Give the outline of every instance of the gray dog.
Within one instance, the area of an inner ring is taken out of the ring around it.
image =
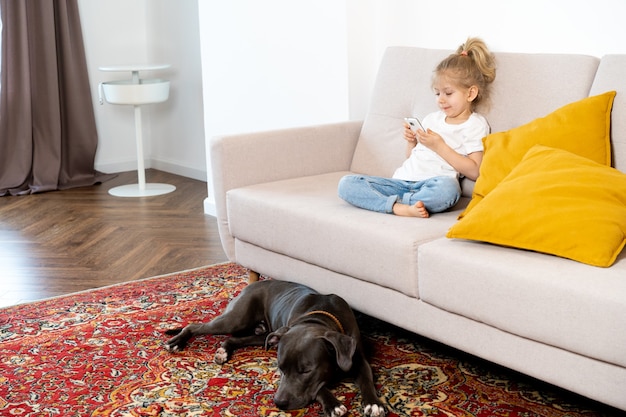
[[[233,350],[244,346],[263,345],[267,348],[277,346],[277,361],[281,376],[279,387],[274,397],[274,402],[280,409],[289,410],[302,408],[316,400],[321,403],[326,417],[341,417],[348,411],[327,388],[328,384],[342,377],[353,377],[362,394],[365,416],[384,417],[386,412],[376,393],[371,369],[365,357],[355,316],[349,305],[341,298],[335,295],[322,295],[303,285],[278,280],[265,280],[252,283],[244,288],[238,296],[231,301],[223,313],[209,323],[199,324],[190,324],[183,328],[168,330],[167,334],[176,335],[166,342],[165,346],[168,351],[181,351],[193,336],[212,334],[227,334],[231,335],[215,353],[215,362],[221,364],[227,361]]]

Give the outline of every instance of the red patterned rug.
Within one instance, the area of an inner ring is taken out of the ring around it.
[[[7,416],[300,416],[321,416],[321,406],[314,404],[303,410],[282,413],[274,405],[272,399],[277,383],[275,372],[275,351],[258,348],[248,348],[237,351],[229,362],[221,366],[212,363],[213,353],[223,340],[223,336],[195,338],[182,353],[172,354],[163,349],[164,329],[216,316],[245,284],[248,271],[232,263],[213,266],[7,308],[0,310],[0,415]],[[372,355],[371,361],[379,393],[392,416],[436,416],[585,417],[615,415],[615,410],[511,372],[359,314],[361,330]],[[345,382],[333,388],[336,395],[348,408],[350,416],[362,416],[359,396],[351,383]]]

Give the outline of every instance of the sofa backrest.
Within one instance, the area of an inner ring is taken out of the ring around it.
[[[440,61],[453,51],[410,47],[390,47],[386,51],[380,65],[371,100],[351,166],[352,171],[371,175],[390,176],[405,158],[405,143],[402,137],[402,119],[413,114],[421,118],[437,108],[431,85],[433,70]],[[487,117],[493,132],[507,130],[546,115],[564,105],[587,97],[593,85],[602,92],[617,88],[607,86],[619,78],[619,71],[615,71],[608,63],[601,81],[595,78],[600,59],[586,55],[554,54],[495,53],[497,72],[493,87],[489,108],[480,110]],[[626,102],[622,102],[624,108],[620,126],[626,127]],[[620,152],[626,152],[626,145],[621,138]],[[619,158],[623,166],[626,153]],[[622,75],[626,73],[622,64]]]
[[[405,143],[402,137],[402,125],[404,117],[415,115],[420,118],[436,109],[431,83],[432,72],[436,64],[449,54],[449,51],[404,47],[391,47],[386,50],[380,65],[370,101],[368,112],[365,118],[352,162],[351,171],[359,173],[389,177],[405,158]]]
[[[621,171],[626,173],[626,55],[607,55],[602,58],[594,80],[590,95],[600,94],[607,91],[615,90],[617,93],[614,100],[611,116],[611,133],[613,166]]]

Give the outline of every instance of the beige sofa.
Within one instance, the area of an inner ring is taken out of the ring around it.
[[[219,227],[224,250],[232,261],[273,278],[304,283],[324,293],[335,293],[345,298],[355,309],[446,344],[626,411],[626,255],[623,251],[611,267],[601,268],[547,254],[445,237],[471,196],[473,183],[463,182],[464,197],[453,210],[424,219],[404,218],[354,208],[337,197],[337,183],[342,176],[353,172],[389,176],[404,158],[401,118],[411,115],[424,115],[436,109],[430,83],[432,69],[449,51],[394,46],[386,51],[378,75],[366,120],[212,138],[211,153]],[[617,91],[612,110],[612,147],[614,167],[626,173],[626,54],[599,58],[581,55],[496,53],[498,68],[490,110],[485,113],[494,132],[511,129],[548,114],[566,104],[610,90]]]

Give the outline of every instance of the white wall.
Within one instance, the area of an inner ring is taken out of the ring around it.
[[[291,0],[231,0],[227,1],[199,1],[199,9],[205,118],[204,122],[207,145],[211,137],[222,134],[273,129],[346,120],[349,115],[347,39],[345,2],[335,0],[303,0],[295,2]],[[211,178],[208,179],[209,198],[205,202],[205,212],[214,213]]]
[[[198,9],[197,0],[148,0],[147,30],[149,45],[149,59],[154,62],[164,62],[171,63],[172,67],[164,76],[171,80],[171,93],[167,105],[155,105],[152,109],[151,129],[152,141],[151,156],[153,168],[197,179],[207,180],[206,170],[202,75],[201,66]]]
[[[108,172],[115,172],[136,169],[133,112],[132,107],[124,106],[98,105],[98,84],[106,80],[129,78],[129,75],[109,73],[103,73],[97,69],[101,66],[147,62],[147,47],[145,11],[145,0],[80,0],[79,4],[87,62],[99,138],[98,149],[96,156],[96,169]],[[150,141],[146,142],[146,152],[150,151]]]
[[[171,81],[170,98],[164,103],[145,105],[142,110],[145,165],[197,179],[206,180],[206,164],[203,119],[202,94],[197,0],[79,0],[80,11],[99,138],[99,144],[95,162],[96,169],[106,172],[117,172],[137,169],[133,107],[124,105],[98,104],[98,83],[105,81],[130,78],[130,73],[113,73],[99,71],[99,66],[166,63],[173,65],[168,70],[141,72],[140,78],[165,78]]]
[[[481,36],[494,51],[502,51],[536,53],[573,53],[586,54],[600,57],[606,54],[626,53],[626,26],[623,21],[626,11],[626,3],[622,0],[527,0],[523,1],[473,0],[422,1],[418,0],[346,0],[348,5],[350,63],[351,67],[350,114],[353,119],[363,118],[366,108],[362,103],[368,101],[377,66],[387,45],[401,45],[448,49],[454,49],[469,36]]]

